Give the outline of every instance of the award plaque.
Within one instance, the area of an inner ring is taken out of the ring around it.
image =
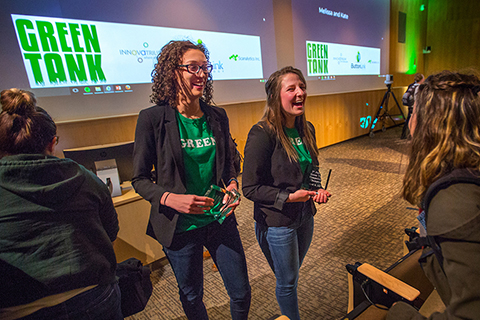
[[[234,189],[230,191],[212,184],[205,194],[205,196],[213,199],[214,203],[210,210],[204,212],[207,214],[213,215],[217,220],[220,224],[225,220],[226,216],[232,209],[229,205],[236,202],[240,197],[240,195],[238,191]]]
[[[305,171],[303,178],[302,187],[302,189],[311,190],[317,190],[321,188],[322,188],[322,180],[321,175],[319,171],[319,167],[318,166],[311,163],[310,164]]]

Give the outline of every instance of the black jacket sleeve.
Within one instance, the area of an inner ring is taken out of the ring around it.
[[[155,184],[152,179],[152,170],[157,161],[156,151],[155,130],[156,128],[152,122],[152,118],[149,114],[151,109],[141,110],[138,119],[135,134],[134,163],[134,176],[132,180],[132,184],[138,194],[148,201],[153,204],[159,202],[164,192],[166,191],[161,184]]]
[[[274,186],[274,179],[271,175],[272,159],[276,143],[275,137],[267,131],[268,129],[258,124],[253,126],[248,135],[247,142],[245,147],[244,164],[242,178],[242,189],[245,197],[255,202],[274,206],[277,210],[282,210],[285,202],[288,198],[290,191]]]

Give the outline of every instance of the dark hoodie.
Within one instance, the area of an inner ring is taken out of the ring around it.
[[[0,161],[0,308],[25,304],[46,296],[92,285],[113,283],[115,279],[116,260],[111,242],[115,240],[119,229],[117,216],[107,186],[88,170],[69,159],[60,159],[52,156],[23,154],[3,157]]]

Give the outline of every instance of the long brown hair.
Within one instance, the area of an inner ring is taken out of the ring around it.
[[[270,127],[275,131],[283,147],[286,151],[290,161],[298,161],[298,155],[283,129],[286,122],[285,110],[282,107],[280,95],[283,77],[290,73],[297,75],[306,87],[306,82],[301,70],[289,66],[281,69],[273,73],[269,78],[265,85],[267,100],[265,112],[261,120],[265,122]],[[305,112],[302,115],[295,118],[295,127],[298,131],[300,136],[311,154],[312,158],[318,156],[318,149],[315,142],[315,138],[312,130],[308,127],[305,115]]]
[[[413,204],[419,205],[428,188],[433,182],[457,168],[470,168],[480,170],[480,98],[478,93],[480,89],[480,81],[477,76],[446,71],[427,77],[424,84],[420,85],[419,91],[414,110],[414,115],[416,119],[416,126],[414,130],[409,158],[409,162],[403,182],[403,195],[406,200]]]
[[[2,107],[2,111],[0,114],[0,156],[20,154],[43,154],[56,135],[56,125],[48,113],[44,110],[36,105],[36,100],[34,94],[28,91],[13,88],[6,90],[2,90],[0,99]]]
[[[157,61],[151,75],[153,84],[152,89],[152,93],[150,96],[150,102],[157,104],[164,103],[176,108],[178,96],[182,89],[178,83],[176,72],[185,52],[191,49],[200,50],[205,56],[208,62],[209,60],[209,53],[207,49],[202,43],[196,44],[190,41],[169,41],[161,50],[157,57]],[[210,73],[208,76],[203,93],[202,99],[208,104],[212,104],[213,88],[212,74]]]

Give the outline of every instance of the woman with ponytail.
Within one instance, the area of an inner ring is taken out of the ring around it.
[[[36,100],[32,92],[16,89],[1,91],[0,139],[0,319],[123,319],[120,307],[120,292],[115,278],[116,260],[112,244],[118,232],[118,220],[108,189],[93,173],[69,159],[60,159],[54,156],[54,149],[58,140],[55,123],[46,111],[36,105]]]

